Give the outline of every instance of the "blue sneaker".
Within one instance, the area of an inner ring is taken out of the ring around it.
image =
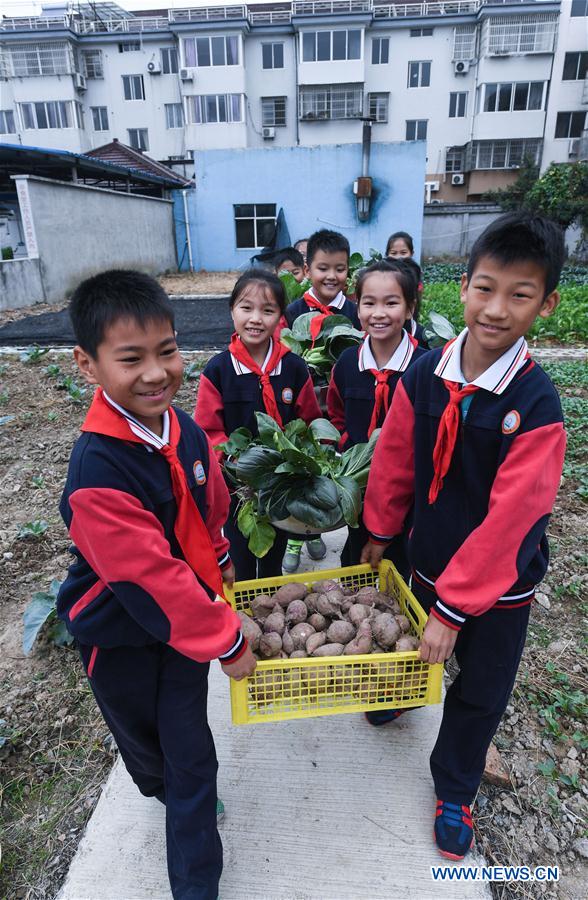
[[[434,837],[439,851],[442,856],[452,860],[459,860],[463,859],[473,844],[473,825],[470,807],[466,805],[460,805],[437,799],[434,828]]]
[[[394,721],[403,714],[405,710],[393,709],[384,710],[370,711],[365,713],[365,717],[369,724],[375,727],[378,727]]]

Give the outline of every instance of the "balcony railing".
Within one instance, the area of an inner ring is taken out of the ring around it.
[[[85,19],[74,22],[74,30],[81,34],[106,33],[138,33],[150,31],[165,30],[169,30],[169,22],[166,17],[141,17],[110,20],[91,20]]]
[[[296,16],[323,15],[332,15],[350,13],[368,13],[372,11],[372,0],[295,0],[292,4],[292,14]]]
[[[242,19],[246,19],[248,14],[246,5],[235,5],[233,6],[226,6],[182,9],[171,9],[168,11],[169,21],[175,23],[212,21]]]
[[[5,17],[0,20],[0,30],[10,31],[31,30],[49,30],[69,28],[71,27],[69,16],[63,16],[47,17],[41,16],[39,17],[13,17],[9,18]]]
[[[249,12],[249,20],[252,25],[279,24],[290,24],[292,16],[290,10],[275,10],[273,11],[253,11]]]
[[[374,18],[394,18],[438,16],[476,13],[485,0],[435,0],[435,2],[391,3],[392,4],[373,6]]]

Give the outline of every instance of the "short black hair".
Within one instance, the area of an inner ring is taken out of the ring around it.
[[[304,258],[301,252],[293,247],[287,247],[278,251],[273,258],[273,261],[276,272],[279,272],[281,265],[286,261],[290,261],[296,266],[303,268],[304,266]]]
[[[286,295],[282,282],[274,272],[260,267],[246,269],[234,285],[229,301],[231,310],[248,285],[255,282],[265,285],[267,289],[271,292],[282,314],[286,307]]]
[[[396,239],[400,239],[404,240],[411,254],[415,253],[414,252],[414,246],[412,236],[408,233],[404,231],[398,231],[389,236],[386,246],[386,257],[391,245]]]
[[[322,229],[312,234],[308,240],[307,251],[307,265],[310,266],[313,258],[319,250],[327,253],[346,252],[348,260],[350,255],[350,247],[349,242],[345,236],[337,232],[326,229]]]
[[[505,265],[526,261],[533,261],[543,269],[545,276],[545,297],[552,293],[557,286],[566,255],[564,232],[560,226],[548,218],[525,211],[517,211],[504,214],[491,223],[478,238],[471,249],[467,269],[467,277],[469,282],[481,258],[490,257]]]
[[[86,279],[78,285],[69,302],[69,313],[77,344],[93,358],[97,358],[99,345],[104,341],[106,330],[120,319],[132,319],[142,327],[153,321],[168,321],[173,331],[175,325],[173,308],[166,292],[154,278],[139,271],[112,269]]]
[[[383,259],[375,262],[361,270],[356,283],[355,290],[358,306],[360,303],[366,279],[374,272],[392,273],[395,276],[400,287],[407,305],[412,312],[416,304],[417,292],[415,278],[413,273],[410,268],[406,267],[399,261],[392,259]]]

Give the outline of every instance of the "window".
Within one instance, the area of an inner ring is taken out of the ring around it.
[[[5,134],[12,134],[16,133],[15,120],[14,112],[11,110],[0,110],[0,133]]]
[[[389,93],[370,93],[368,96],[368,100],[369,116],[378,123],[384,123],[388,122],[388,115]]]
[[[268,245],[274,236],[276,220],[276,204],[242,204],[234,206],[234,211],[236,238],[236,247],[250,249],[262,248]]]
[[[186,97],[186,108],[189,124],[234,123],[243,121],[241,98],[241,94],[223,94],[219,95],[196,95]]]
[[[483,111],[488,112],[503,111],[501,112],[512,111],[537,110],[543,109],[544,82],[519,82],[517,83],[488,83],[482,86],[484,90],[484,96]]]
[[[445,172],[447,173],[462,172],[464,168],[464,148],[460,147],[451,147],[446,149]]]
[[[588,17],[588,0],[572,0],[571,17]]]
[[[137,40],[123,42],[118,44],[118,52],[121,53],[139,51],[141,50],[141,41]]]
[[[303,34],[302,49],[302,62],[361,59],[361,30],[349,30],[307,32]]]
[[[128,129],[128,134],[129,144],[133,149],[141,151],[146,151],[149,149],[148,138],[148,129],[137,128],[133,129]]]
[[[427,136],[427,120],[406,120],[406,141],[422,140],[426,140]]]
[[[181,103],[174,103],[170,104],[165,104],[166,126],[167,129],[182,128],[184,124],[183,108]]]
[[[284,67],[284,43],[262,43],[262,67],[265,69],[275,69]]]
[[[70,46],[65,42],[51,42],[53,43],[23,44],[10,48],[10,53],[12,65],[12,73],[15,77],[66,74],[73,72],[73,60]]]
[[[467,26],[457,26],[454,30],[452,59],[455,61],[464,60],[468,61],[474,59],[475,55],[476,33],[476,26],[465,25]]]
[[[467,100],[468,92],[450,92],[449,113],[449,118],[456,118],[465,117],[466,115]]]
[[[563,73],[562,80],[584,80],[588,72],[588,52],[571,52],[565,54]]]
[[[387,64],[389,61],[389,38],[374,38],[372,41],[372,55],[371,60],[372,64]]]
[[[486,20],[484,31],[483,44],[485,55],[503,55],[552,52],[554,48],[558,14],[540,14],[532,16],[495,16]]]
[[[161,48],[161,65],[163,74],[173,74],[178,73],[179,69],[177,48],[173,47]]]
[[[48,101],[44,102],[30,102],[18,104],[24,129],[65,129],[74,127],[74,105],[75,107],[75,125],[81,128],[81,114],[78,103],[74,104],[70,101]]]
[[[91,111],[93,119],[93,125],[94,131],[107,131],[109,130],[107,107],[91,107]]]
[[[123,75],[123,91],[125,100],[145,100],[145,96],[143,76],[141,75]]]
[[[555,133],[555,138],[572,138],[581,137],[585,127],[586,111],[573,111],[571,112],[559,112],[557,115]]]
[[[427,36],[433,36],[433,27],[425,27],[423,28],[410,28],[410,37],[413,38]]]
[[[431,62],[429,61],[411,61],[408,65],[408,88],[430,87]]]
[[[102,51],[99,49],[93,49],[91,50],[82,51],[82,57],[84,62],[85,74],[87,78],[99,79],[104,77],[103,66]]]
[[[192,67],[227,66],[239,64],[238,53],[238,40],[237,36],[189,38],[184,40],[184,56],[186,65]]]
[[[363,101],[363,92],[362,85],[347,84],[349,85],[336,85],[304,86],[300,88],[299,99],[299,118],[304,121],[358,118],[362,115]]]
[[[538,165],[540,160],[542,141],[539,137],[530,139],[521,139],[486,141],[474,141],[471,146],[469,167],[473,169],[501,169],[519,167],[526,158]]]
[[[262,110],[262,126],[286,126],[286,96],[280,97],[269,97],[261,98]]]

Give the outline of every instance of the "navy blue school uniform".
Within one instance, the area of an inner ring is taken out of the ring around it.
[[[367,442],[371,433],[370,428],[374,411],[376,381],[373,373],[378,367],[372,352],[369,336],[358,348],[350,347],[343,352],[334,366],[327,396],[327,402],[329,418],[342,435],[340,449],[345,450],[357,444]],[[386,387],[389,408],[396,387],[403,373],[426,352],[418,347],[414,338],[403,331],[401,342],[391,358],[383,368],[390,371]],[[358,527],[350,530],[341,557],[342,566],[358,565],[361,553],[368,539],[368,533],[361,518]],[[406,554],[406,531],[393,539],[386,549],[385,558],[392,560],[403,577],[408,578],[409,570]],[[382,408],[375,423],[375,428],[380,428],[384,421],[386,410]]]
[[[423,327],[414,319],[412,318],[406,320],[404,327],[416,340],[419,347],[425,350],[429,350],[430,347],[427,341]]]
[[[72,451],[60,512],[74,542],[73,562],[58,594],[57,613],[77,640],[90,685],[131,777],[144,795],[157,797],[166,807],[168,873],[175,900],[215,900],[222,867],[222,847],[216,826],[216,755],[206,709],[209,660],[219,658],[226,663],[236,660],[246,648],[237,617],[227,604],[217,602],[185,560],[174,530],[177,512],[170,467],[160,450],[169,441],[170,414],[164,413],[162,437],[151,432],[103,394],[106,401],[123,417],[140,444],[86,430]],[[175,410],[181,431],[177,452],[195,503],[210,535],[219,566],[230,562],[221,529],[228,510],[228,492],[206,434],[182,410]]]
[[[259,378],[226,349],[210,360],[201,374],[194,418],[205,431],[214,446],[223,443],[236,428],[245,427],[257,436],[256,412],[265,412]],[[300,417],[308,424],[321,415],[308,369],[303,359],[289,351],[270,373],[270,380],[283,426]],[[236,524],[238,500],[233,494],[229,516],[224,531],[230,542],[232,559],[239,581],[281,575],[281,565],[287,542],[286,532],[276,529],[276,539],[268,554],[259,560],[248,550],[247,542]],[[271,341],[266,361],[270,358],[272,351]]]
[[[327,306],[333,310],[334,314],[346,316],[357,330],[363,330],[360,323],[357,311],[357,305],[351,301],[341,292]],[[286,306],[284,318],[288,328],[291,328],[295,320],[300,316],[307,313],[316,312],[315,308],[308,305],[303,297]]]
[[[413,505],[413,524],[408,547],[416,596],[430,613],[458,633],[455,651],[461,671],[446,695],[442,724],[430,761],[437,796],[444,801],[470,805],[479,785],[488,748],[510,696],[525,640],[529,606],[548,566],[548,545],[545,531],[559,485],[565,449],[563,418],[558,395],[546,374],[529,357],[526,343],[522,337],[473,383],[478,389],[460,402],[459,433],[444,483],[434,502],[428,500],[434,474],[433,455],[440,419],[450,399],[446,382],[462,385],[461,351],[468,329],[442,350],[429,351],[401,378],[375,450],[363,513],[371,541],[385,543],[401,531],[408,511]]]

